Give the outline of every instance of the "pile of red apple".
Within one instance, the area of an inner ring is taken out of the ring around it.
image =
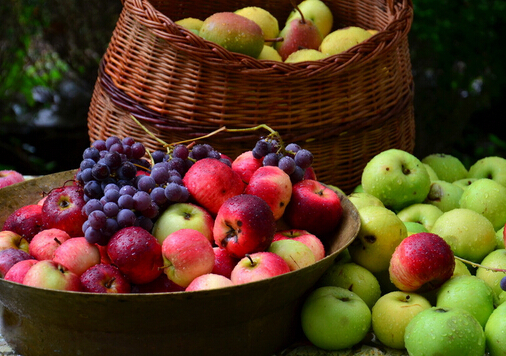
[[[342,214],[341,202],[337,192],[316,180],[313,170],[308,170],[309,176],[293,185],[288,174],[276,166],[264,166],[261,158],[255,158],[249,150],[228,165],[218,159],[207,158],[196,161],[182,179],[190,194],[190,201],[170,204],[157,218],[151,231],[138,226],[125,227],[116,232],[104,246],[89,242],[83,235],[82,227],[87,218],[83,211],[85,200],[82,186],[77,181],[65,182],[48,192],[39,202],[21,207],[7,218],[0,234],[0,276],[7,280],[35,287],[71,291],[102,293],[144,293],[190,291],[223,287],[256,281],[296,270],[314,263],[325,257],[326,253],[322,238],[332,234],[340,222]]]

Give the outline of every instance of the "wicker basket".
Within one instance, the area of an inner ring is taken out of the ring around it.
[[[110,135],[131,136],[143,142],[151,149],[160,148],[160,143],[147,135],[131,118],[132,114],[159,138],[168,143],[199,137],[224,126],[228,128],[245,128],[264,123],[278,131],[286,142],[297,142],[315,154],[314,166],[319,180],[339,187],[347,192],[359,184],[362,169],[371,157],[381,151],[393,147],[412,152],[414,148],[413,82],[407,37],[413,18],[412,0],[360,0],[346,1],[324,0],[334,14],[334,29],[352,25],[379,30],[376,35],[343,53],[318,61],[290,64],[271,61],[262,61],[243,55],[230,52],[197,36],[173,22],[186,17],[205,18],[215,12],[235,10],[245,6],[259,6],[271,12],[282,26],[292,8],[288,0],[206,1],[123,0],[123,10],[101,64],[88,116],[89,140],[102,139]],[[265,131],[243,134],[222,133],[205,140],[217,149],[233,158],[242,152],[253,148],[256,141]]]

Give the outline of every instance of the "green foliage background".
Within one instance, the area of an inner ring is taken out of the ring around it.
[[[419,157],[438,152],[452,154],[462,159],[467,166],[479,158],[489,155],[506,155],[506,137],[499,129],[503,120],[506,85],[504,58],[506,50],[501,40],[506,30],[506,2],[487,0],[413,0],[414,20],[409,36],[413,74],[415,82],[415,112],[417,135],[415,153]],[[122,6],[121,0],[1,0],[0,8],[0,126],[14,122],[12,103],[21,101],[27,108],[36,106],[32,97],[32,89],[37,86],[53,88],[64,78],[72,77],[83,82],[91,92],[96,78],[99,61],[107,46]],[[64,168],[29,155],[21,159],[37,167],[36,172],[41,174]],[[13,146],[22,146],[16,137],[11,137],[7,143],[3,138],[0,144],[1,155],[13,155],[23,149],[12,150]],[[75,120],[87,120],[84,116]]]

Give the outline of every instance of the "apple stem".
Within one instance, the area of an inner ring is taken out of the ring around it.
[[[282,37],[277,37],[273,38],[268,38],[264,39],[264,42],[280,42],[284,41],[284,38]]]
[[[296,10],[297,11],[298,11],[301,17],[301,23],[304,24],[306,23],[305,19],[302,12],[299,8],[295,2],[295,0],[290,0],[290,1],[292,5]]]
[[[455,259],[459,260],[464,263],[468,264],[474,267],[481,268],[482,268],[496,272],[501,272],[506,273],[506,269],[497,268],[485,266],[478,263],[473,262],[462,258],[454,255]]]
[[[250,254],[246,254],[245,257],[247,257],[250,261],[252,267],[253,265],[254,267],[255,263],[251,257]]]
[[[107,288],[111,288],[111,287],[113,284],[115,280],[115,277],[114,277],[109,281],[105,284],[106,289]]]
[[[60,240],[59,239],[55,237],[54,240],[58,245],[61,245],[62,244]]]

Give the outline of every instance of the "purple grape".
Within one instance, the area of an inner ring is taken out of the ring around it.
[[[279,155],[275,153],[269,153],[264,157],[263,162],[263,166],[277,166],[279,161]]]
[[[500,282],[500,286],[503,291],[506,291],[506,276],[502,278]]]
[[[99,150],[95,147],[87,147],[83,152],[83,159],[90,159],[96,162],[97,161],[100,159],[100,155]]]
[[[118,200],[120,196],[119,190],[114,189],[110,189],[105,192],[104,193],[104,197],[106,202],[112,202],[117,203]]]
[[[290,176],[290,177],[292,184],[294,184],[298,182],[303,180],[305,172],[306,171],[299,166],[296,166],[294,171]]]
[[[123,144],[123,153],[127,160],[131,159],[132,157],[132,149],[130,145]]]
[[[279,168],[289,175],[293,173],[295,170],[296,165],[294,160],[293,158],[288,156],[284,156],[279,160],[278,165]]]
[[[192,148],[189,156],[194,159],[197,160],[199,160],[207,157],[208,153],[208,146],[207,146],[203,144],[196,144]]]
[[[121,144],[121,140],[117,137],[115,136],[109,136],[105,141],[105,146],[107,150],[110,150],[111,146],[112,146],[117,143],[120,144]]]
[[[209,152],[208,150],[208,154],[207,157],[210,158],[219,159],[221,158],[221,154],[218,151],[214,150],[210,150]]]
[[[98,243],[103,238],[102,233],[100,230],[95,229],[90,226],[90,227],[87,228],[84,233],[84,236],[88,243],[93,244]]]
[[[109,152],[103,157],[103,162],[112,169],[117,169],[115,168],[121,167],[120,166],[122,162],[121,155],[117,152]]]
[[[182,186],[179,185],[175,183],[169,183],[165,188],[165,195],[168,200],[174,202],[179,202],[182,197]]]
[[[142,211],[142,215],[151,219],[152,219],[158,216],[159,212],[159,208],[157,204],[153,202],[151,202],[149,206],[145,209]]]
[[[189,154],[189,150],[185,145],[181,144],[176,144],[178,145],[175,145],[172,151],[172,156],[175,158],[179,158],[183,160],[185,160],[188,158]]]
[[[264,140],[260,140],[256,142],[255,146],[252,151],[252,153],[253,157],[259,159],[266,156],[271,151],[271,147],[270,143]]]
[[[116,217],[119,211],[119,207],[117,203],[113,202],[106,202],[103,206],[103,211],[108,218],[111,218]]]
[[[155,187],[150,193],[151,198],[153,202],[160,206],[166,203],[167,201],[167,199],[165,195],[165,189],[162,187]]]
[[[86,216],[89,216],[91,212],[95,211],[96,210],[102,210],[103,208],[103,206],[101,202],[97,199],[90,199],[83,207],[83,211]]]
[[[138,191],[138,192],[134,194],[133,198],[134,202],[134,209],[141,212],[149,207],[152,201],[151,198],[150,194],[144,191]]]
[[[119,225],[116,219],[110,218],[109,217],[106,221],[105,227],[102,230],[103,235],[110,237],[111,236],[120,229]]]
[[[311,152],[305,149],[300,149],[296,154],[294,159],[297,166],[301,167],[302,169],[306,169],[312,165],[313,161],[313,156]]]
[[[292,157],[292,158],[296,156],[295,155],[301,148],[298,144],[294,143],[290,143],[285,147],[286,155]]]
[[[155,188],[157,184],[153,177],[149,176],[140,176],[139,180],[137,182],[137,186],[138,190],[146,192],[151,192],[151,190]]]
[[[102,229],[105,225],[107,218],[106,214],[101,210],[93,210],[88,216],[88,220],[91,228],[98,230]]]
[[[137,189],[131,185],[126,185],[122,187],[121,186],[120,191],[119,189],[120,195],[128,195],[133,196],[137,191]]]
[[[106,144],[104,140],[99,140],[101,139],[94,141],[91,146],[92,147],[96,148],[99,151],[103,151],[107,149],[106,146]]]
[[[121,142],[125,145],[131,146],[135,143],[135,139],[131,137],[127,136],[128,137],[124,137]]]
[[[125,195],[121,195],[118,200],[118,207],[121,209],[133,209],[134,207],[134,201],[133,196],[126,194]]]
[[[137,170],[133,163],[126,161],[118,168],[117,172],[120,179],[125,179],[127,180],[132,179],[136,176],[137,172]]]
[[[100,161],[94,165],[92,169],[92,175],[94,179],[99,180],[103,180],[109,177],[110,173],[110,170],[106,163],[100,163]]]
[[[136,215],[135,214],[132,210],[128,209],[121,209],[118,213],[117,217],[117,221],[120,228],[128,227],[134,225],[136,219]]]
[[[96,161],[90,158],[86,158],[82,160],[80,164],[80,170],[84,170],[90,168],[92,168],[96,163]]]
[[[124,147],[122,143],[120,142],[119,143],[115,143],[110,146],[109,151],[111,153],[117,152],[116,153],[120,154],[124,153]]]
[[[174,170],[178,172],[182,177],[186,171],[187,168],[186,161],[180,158],[172,158],[169,162],[168,160],[169,168],[168,170]]]
[[[154,166],[151,172],[151,177],[156,184],[160,185],[164,184],[168,181],[170,174],[165,165],[157,165],[159,166]]]
[[[175,183],[179,185],[183,185],[183,181],[181,177],[176,175],[171,175],[167,182],[168,183]]]
[[[165,157],[165,152],[164,152],[160,150],[155,150],[157,151],[152,152],[151,157],[152,155],[153,163],[158,163],[163,161]]]
[[[81,171],[80,172],[80,178],[84,184],[85,183],[86,183],[92,180],[93,180],[92,170],[91,168],[87,168]]]
[[[135,222],[135,226],[138,226],[148,231],[151,231],[154,225],[152,219],[149,218],[144,216],[138,216]]]
[[[119,188],[115,182],[110,182],[103,186],[104,195],[107,191],[111,190],[114,190],[119,192]]]
[[[140,159],[145,155],[146,151],[145,146],[141,143],[139,142],[137,142],[131,145],[132,153],[132,158],[139,159]]]
[[[84,194],[90,198],[91,199],[95,199],[93,198],[100,199],[103,195],[103,191],[101,185],[96,181],[92,180],[85,184],[85,185],[83,189],[84,190]]]

